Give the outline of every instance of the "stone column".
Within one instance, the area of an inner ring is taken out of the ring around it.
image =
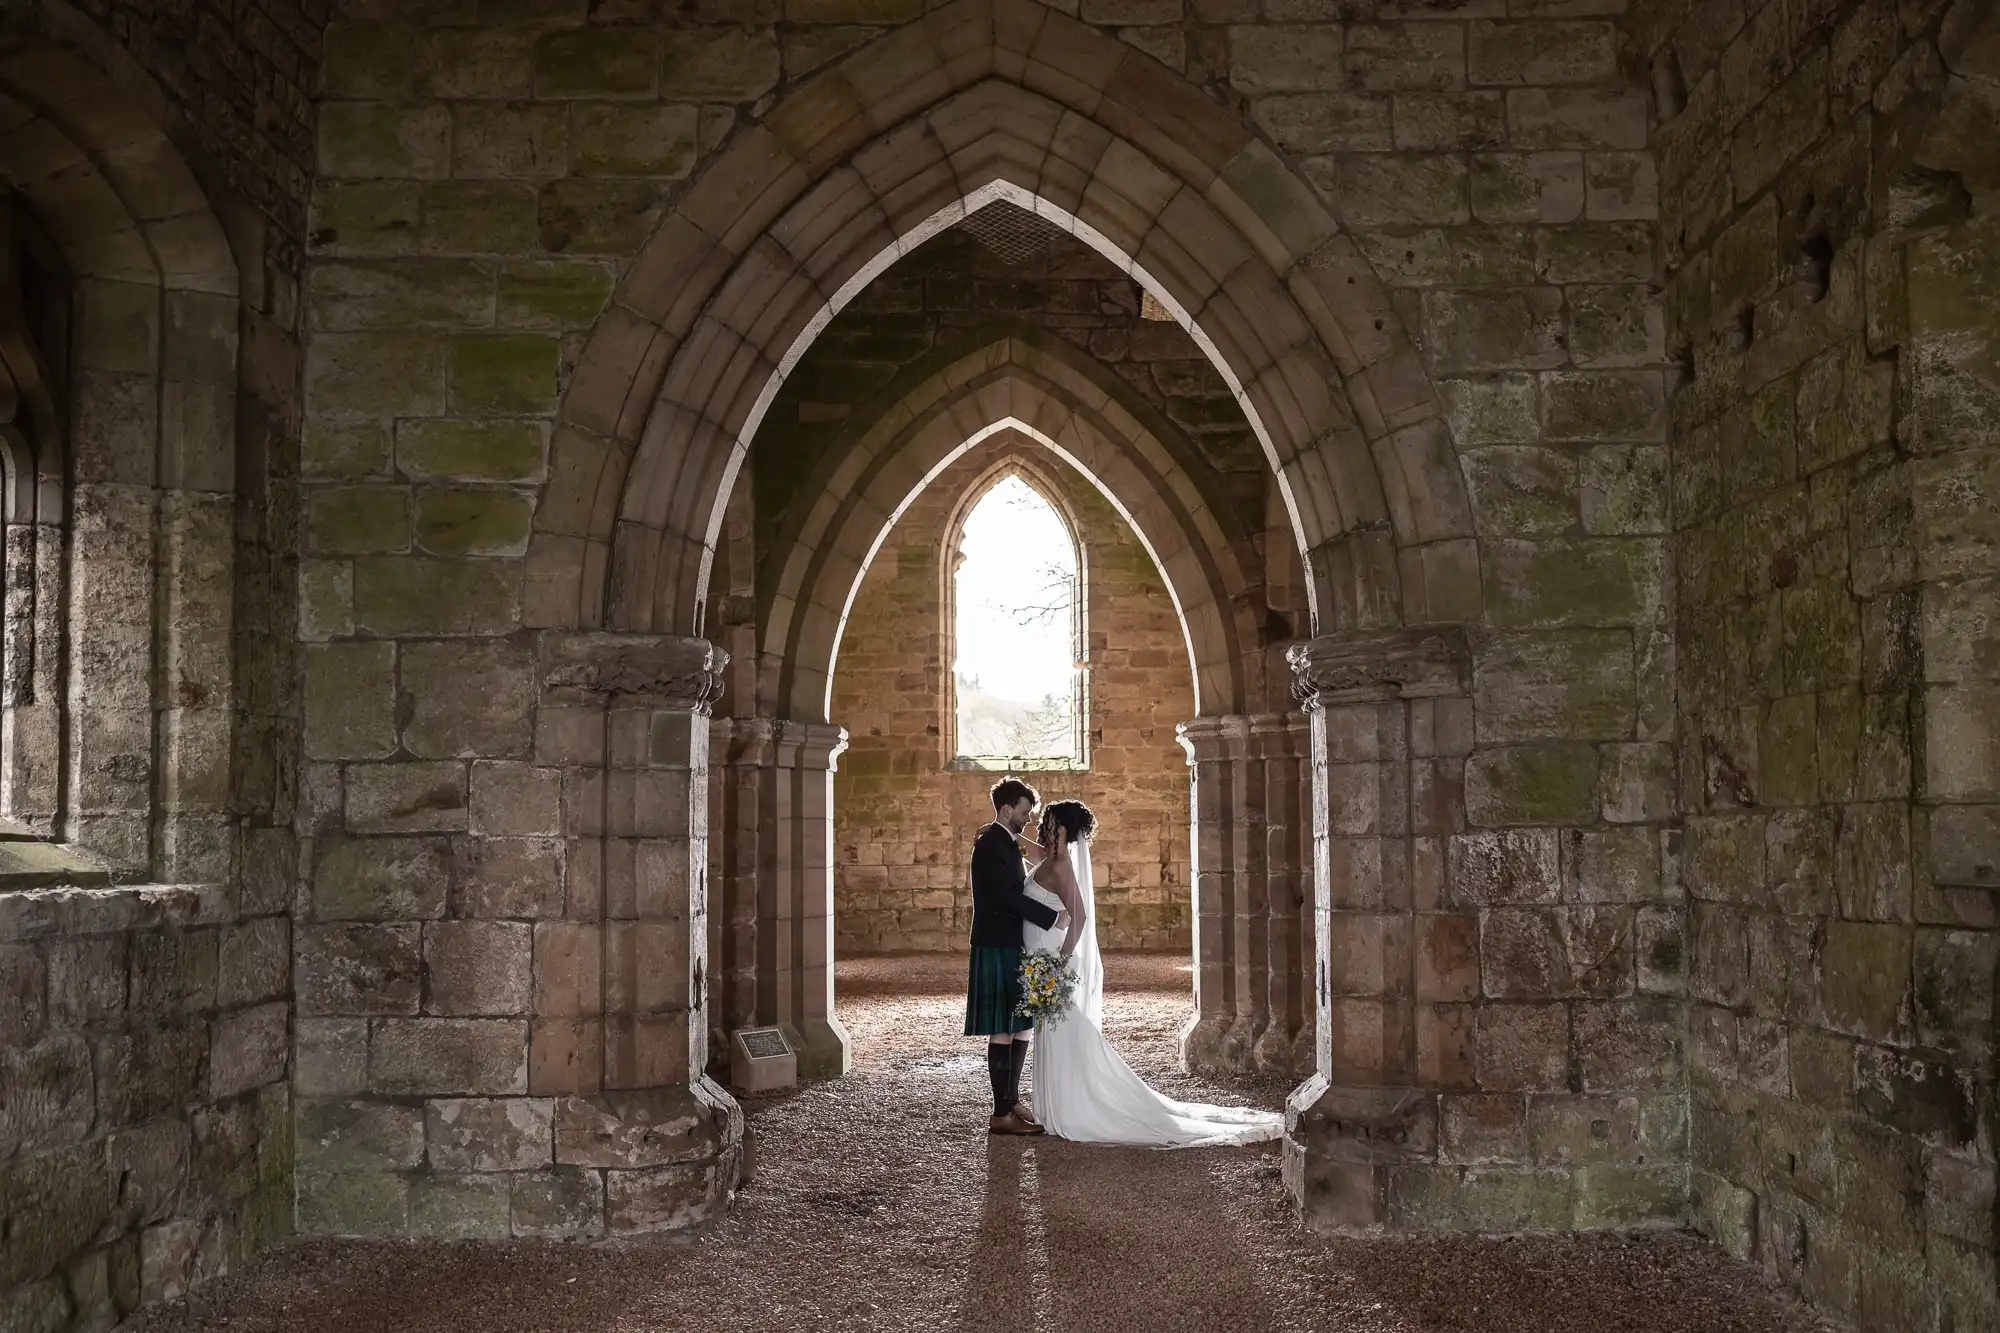
[[[1240,714],[1193,719],[1176,729],[1191,768],[1192,900],[1194,923],[1195,1011],[1181,1035],[1182,1059],[1188,1069],[1216,1075],[1250,1069],[1253,1049],[1263,1023],[1264,988],[1257,983],[1263,968],[1261,853],[1262,795],[1248,774],[1250,719]]]
[[[1314,1070],[1314,928],[1308,798],[1310,791],[1310,724],[1303,713],[1260,714],[1251,719],[1250,758],[1254,781],[1261,785],[1264,817],[1262,829],[1266,946],[1264,1025],[1252,1048],[1252,1064],[1259,1073],[1286,1076],[1307,1076]]]
[[[1440,698],[1468,695],[1467,652],[1461,635],[1454,631],[1405,630],[1314,639],[1293,647],[1289,657],[1311,727],[1311,797],[1316,949],[1315,1072],[1289,1099],[1284,1164],[1286,1184],[1309,1224],[1332,1230],[1369,1230],[1388,1224],[1393,1168],[1436,1158],[1439,1102],[1421,1048],[1441,1037],[1417,1003],[1411,747],[1414,711]]]
[[[739,1177],[742,1122],[734,1100],[706,1076],[709,707],[720,692],[725,653],[705,640],[658,635],[551,633],[542,638],[538,750],[561,765],[565,832],[570,841],[572,908],[595,872],[596,922],[537,934],[535,955],[535,1021],[530,1064],[531,1092],[554,1097],[555,1164],[601,1177],[604,1232],[620,1234],[692,1225],[723,1207]]]
[[[833,773],[848,740],[844,729],[834,724],[788,721],[772,722],[771,763],[764,771],[764,815],[760,832],[757,922],[757,1010],[760,1021],[782,1024],[798,1056],[800,1075],[817,1078],[839,1077],[851,1067],[851,1042],[833,1011],[832,880]]]
[[[757,1023],[760,859],[762,855],[763,793],[767,772],[774,767],[776,722],[767,718],[716,718],[711,725],[711,752],[715,761],[712,792],[710,855],[711,904],[709,1010],[711,1067],[718,1075],[727,1067],[729,1032]]]

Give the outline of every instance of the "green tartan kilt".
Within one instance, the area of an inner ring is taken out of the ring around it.
[[[972,948],[969,966],[965,1035],[1010,1035],[1029,1030],[1033,1023],[1016,1012],[1021,1000],[1021,948],[992,946]]]

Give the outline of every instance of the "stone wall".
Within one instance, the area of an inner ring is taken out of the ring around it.
[[[319,16],[291,6],[9,5],[0,34],[0,83],[10,126],[0,165],[24,226],[47,236],[68,343],[48,359],[49,424],[21,416],[44,487],[34,522],[49,546],[32,590],[19,585],[20,496],[9,493],[7,814],[47,840],[9,843],[0,898],[0,1308],[0,1327],[107,1329],[126,1312],[220,1273],[292,1229],[290,908],[297,857],[290,830],[297,773],[298,660],[293,618],[301,357],[297,323]],[[58,611],[35,626],[33,672],[22,671],[19,612],[25,601]]]
[[[760,567],[780,560],[800,484],[919,380],[1008,333],[1068,348],[1126,388],[1126,400],[1177,453],[1179,466],[1246,532],[1262,531],[1269,469],[1227,384],[1178,322],[1142,316],[1139,285],[1078,239],[1010,208],[1016,231],[1040,242],[1011,263],[961,229],[948,230],[911,253],[869,287],[822,332],[783,387],[758,435],[752,460]]]
[[[999,439],[971,451],[932,482],[892,529],[864,580],[844,632],[834,679],[832,715],[850,734],[834,783],[834,925],[837,956],[900,951],[963,951],[968,947],[971,909],[968,870],[972,838],[993,816],[989,790],[1002,773],[951,770],[946,691],[951,655],[944,597],[956,521],[1001,460],[1018,456],[1073,520],[1083,548],[1089,665],[1088,769],[1024,774],[1047,802],[1066,797],[1084,800],[1098,816],[1099,840],[1094,844],[1100,944],[1107,948],[1188,950],[1191,943],[1187,757],[1175,739],[1175,726],[1194,714],[1183,631],[1156,567],[1119,515],[1087,481],[1045,451]]]
[[[1965,1329],[1996,1324],[1993,1011],[1999,921],[1992,896],[1995,725],[1990,624],[1995,572],[1995,239],[1989,211],[1999,74],[1990,5],[1834,3],[1640,6],[1632,26],[1664,99],[1661,160],[1671,344],[1690,370],[1672,401],[1673,544],[1680,644],[1679,798],[1686,815],[1681,874],[1691,906],[1689,1020],[1696,1192],[1702,1226],[1740,1254],[1751,1254],[1829,1311],[1871,1330]]]

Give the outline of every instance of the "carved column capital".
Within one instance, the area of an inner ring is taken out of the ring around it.
[[[844,727],[834,724],[781,719],[774,722],[773,741],[776,748],[776,762],[780,767],[835,770],[839,756],[848,746],[849,737]]]
[[[1286,654],[1294,676],[1293,692],[1308,709],[1348,703],[1467,694],[1470,655],[1463,631],[1456,628],[1417,628],[1318,637],[1295,644]]]
[[[600,632],[553,632],[542,635],[537,648],[542,696],[555,702],[588,703],[609,707],[679,710],[707,715],[723,691],[728,654],[707,639],[683,636]]]
[[[1190,764],[1242,758],[1246,754],[1253,721],[1250,716],[1241,714],[1223,714],[1202,716],[1177,724],[1176,738],[1187,755]]]

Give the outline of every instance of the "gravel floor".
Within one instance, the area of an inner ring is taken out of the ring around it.
[[[1687,1236],[1341,1241],[1309,1236],[1288,1218],[1274,1146],[1165,1153],[986,1137],[983,1051],[958,1033],[962,1013],[963,961],[897,957],[840,964],[841,1011],[857,1043],[853,1076],[748,1107],[757,1171],[727,1218],[696,1236],[601,1245],[308,1242],[288,1247],[185,1301],[127,1322],[129,1333],[273,1333],[388,1333],[843,1329],[928,1330],[1320,1330],[1335,1333],[1801,1333],[1824,1328],[1750,1269]],[[1282,1087],[1215,1088],[1173,1070],[1173,1037],[1188,1004],[1188,966],[1175,958],[1112,956],[1106,1025],[1133,1063],[1165,1090],[1279,1106]]]

